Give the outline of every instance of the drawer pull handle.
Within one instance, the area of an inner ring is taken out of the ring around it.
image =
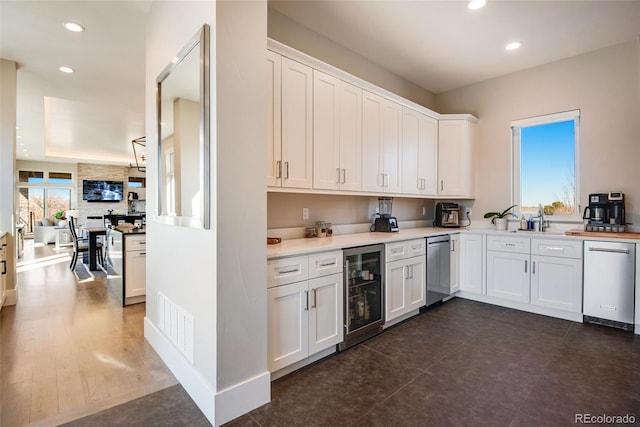
[[[337,262],[335,261],[330,261],[332,262],[324,263],[320,263],[319,262],[318,267],[323,267],[336,266],[337,264]]]
[[[295,273],[300,271],[299,268],[295,268],[293,269],[284,271],[278,270],[278,274],[284,275],[282,274],[288,274]]]
[[[311,308],[316,308],[316,288],[312,289],[313,302],[311,306]]]
[[[550,247],[550,246],[546,248],[547,250],[552,251],[559,251],[564,252],[565,248],[561,247]]]
[[[140,255],[145,255],[146,257],[146,252],[141,252]]]

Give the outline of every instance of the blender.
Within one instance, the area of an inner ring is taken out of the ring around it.
[[[389,197],[378,197],[378,203],[379,207],[377,216],[374,221],[374,223],[371,227],[370,231],[381,232],[396,232],[400,229],[398,227],[397,219],[391,215],[393,198]]]

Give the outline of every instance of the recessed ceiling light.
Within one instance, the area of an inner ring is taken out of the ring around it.
[[[505,48],[506,50],[510,51],[515,50],[521,47],[521,42],[517,42],[516,40],[516,42],[512,42],[506,45]]]
[[[471,10],[476,10],[480,9],[486,5],[487,1],[488,0],[471,0],[468,5],[468,8]]]
[[[60,71],[64,73],[74,73],[75,71],[74,69],[66,66],[63,66],[59,68]]]
[[[82,32],[86,29],[81,25],[73,22],[66,22],[62,25],[68,30],[74,32]]]

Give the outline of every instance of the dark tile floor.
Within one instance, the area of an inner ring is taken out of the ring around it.
[[[355,347],[330,357],[273,382],[271,402],[227,424],[231,427],[244,426],[466,426],[552,426],[575,425],[575,414],[608,415],[632,414],[640,424],[640,336],[607,327],[576,323],[460,299],[453,299],[394,327]]]

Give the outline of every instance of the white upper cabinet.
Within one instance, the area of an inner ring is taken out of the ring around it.
[[[427,195],[436,195],[437,167],[437,140],[438,124],[437,120],[411,109],[403,107],[402,126],[402,192],[406,194]]]
[[[313,145],[312,134],[312,103],[313,73],[310,67],[268,51],[268,61],[272,78],[271,97],[269,104],[271,120],[269,138],[267,180],[267,185],[297,188],[312,188],[312,149]]]
[[[445,119],[438,122],[438,195],[447,196],[474,197],[475,191],[473,148],[474,123],[464,119]]]
[[[268,111],[269,117],[268,121],[267,174],[267,186],[281,186],[281,180],[282,149],[281,140],[281,55],[267,50],[267,58],[269,74],[269,100]]]
[[[339,79],[314,69],[313,104],[313,183],[314,189],[361,191],[362,136],[362,90]]]
[[[363,105],[362,134],[363,138],[362,159],[362,190],[367,192],[402,193],[402,170],[401,166],[402,158],[401,126],[402,122],[402,106],[378,95],[363,91]]]

